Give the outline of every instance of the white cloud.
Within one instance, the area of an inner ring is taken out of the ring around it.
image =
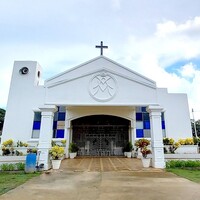
[[[173,21],[161,23],[157,27],[157,29],[152,37],[144,38],[138,38],[134,36],[130,36],[125,48],[125,53],[122,55],[128,55],[123,58],[119,59],[134,70],[156,81],[158,87],[163,87],[168,88],[168,92],[180,93],[187,93],[191,112],[191,108],[193,108],[200,111],[200,94],[199,90],[200,84],[200,63],[195,65],[192,61],[187,63],[187,61],[195,58],[198,60],[200,53],[200,35],[194,38],[188,36],[188,32],[190,32],[199,25],[200,17],[196,17],[192,20],[189,20],[181,24],[177,24]],[[175,63],[181,62],[179,61],[185,61],[186,63],[184,65],[180,65],[177,71],[179,73],[169,73],[166,69]],[[196,112],[196,118],[200,119],[200,112]],[[179,36],[170,33],[180,32]],[[166,37],[160,37],[161,33]]]
[[[46,1],[32,0],[28,3],[24,0],[17,0],[12,2],[10,1],[0,2],[0,53],[1,57],[0,66],[0,107],[5,106],[7,97],[13,62],[15,60],[37,60],[44,69],[45,79],[51,76],[99,55],[99,51],[93,47],[102,40],[110,47],[105,51],[105,55],[156,81],[158,86],[169,88],[169,92],[184,92],[188,94],[190,106],[196,110],[200,110],[199,106],[200,98],[198,90],[200,77],[199,72],[200,66],[190,60],[200,57],[200,19],[199,12],[200,0],[195,0],[192,1],[186,0],[180,3],[175,1],[171,2],[166,0],[161,2],[157,0],[150,2],[110,0],[94,1],[90,0],[72,1],[66,1],[62,0],[58,2],[54,0]],[[184,66],[180,66],[179,74],[169,73],[165,69],[182,60],[189,60]],[[166,20],[161,22],[162,18]],[[193,79],[189,81],[188,78]]]
[[[195,67],[195,65],[194,64],[190,62],[190,63],[187,64],[181,67],[181,69],[179,71],[182,77],[187,77],[185,78],[189,77],[187,78],[193,78],[194,77],[196,72]]]
[[[178,35],[180,36],[181,34],[190,36],[190,34],[199,33],[200,33],[200,16],[193,18],[195,19],[188,20],[184,23],[180,24],[175,23],[177,22],[171,21],[166,21],[165,23],[161,23],[157,24],[157,29],[156,36],[161,37],[166,37],[170,35]]]

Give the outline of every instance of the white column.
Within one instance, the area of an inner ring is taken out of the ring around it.
[[[134,147],[135,140],[135,136],[136,128],[134,120],[131,120],[131,124],[130,128],[131,136],[130,140]]]
[[[69,156],[69,151],[70,137],[69,138],[70,132],[70,121],[68,119],[68,111],[66,108],[65,123],[65,134],[66,144],[65,153],[66,153],[65,157],[68,158]]]
[[[135,144],[136,134],[136,113],[134,109],[133,113],[132,117],[133,115],[133,117],[131,121],[131,141],[133,145]]]
[[[152,166],[155,168],[165,168],[164,154],[163,147],[163,139],[161,121],[161,113],[163,110],[163,108],[159,106],[150,106],[152,105],[148,106],[147,110],[149,113],[150,117],[151,135],[151,142],[153,158],[152,159]]]
[[[41,122],[40,135],[38,148],[40,152],[39,163],[39,164],[43,163],[44,165],[44,170],[48,170],[50,168],[49,149],[51,148],[51,144],[53,133],[53,126],[54,112],[58,111],[57,110],[57,107],[52,105],[48,105],[50,106],[45,106],[40,108],[41,112],[41,117],[42,115]]]

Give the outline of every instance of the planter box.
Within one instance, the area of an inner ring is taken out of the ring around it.
[[[200,152],[198,151],[199,149],[198,145],[182,145],[177,149],[176,148],[175,153],[178,154],[197,154]]]
[[[200,160],[200,154],[164,154],[165,160]]]
[[[24,163],[25,163],[26,157],[27,156],[0,156],[0,165],[6,163],[8,164],[13,163],[21,163],[19,162]]]

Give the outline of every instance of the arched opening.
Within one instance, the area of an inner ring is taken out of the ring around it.
[[[72,121],[72,130],[73,132],[72,137],[72,141],[78,145],[79,149],[78,155],[99,156],[118,156],[123,155],[123,148],[129,139],[129,131],[130,121],[126,119],[119,117],[107,115],[93,115],[79,118]]]

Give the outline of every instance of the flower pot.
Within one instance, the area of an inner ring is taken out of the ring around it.
[[[76,152],[72,153],[69,153],[70,159],[74,159],[76,156]]]
[[[127,158],[131,158],[131,156],[132,152],[126,152]]]
[[[146,158],[142,157],[141,161],[142,160],[143,167],[146,168],[150,167],[150,161],[151,159],[150,158]]]
[[[52,160],[52,168],[55,169],[59,169],[60,168],[61,160]]]

